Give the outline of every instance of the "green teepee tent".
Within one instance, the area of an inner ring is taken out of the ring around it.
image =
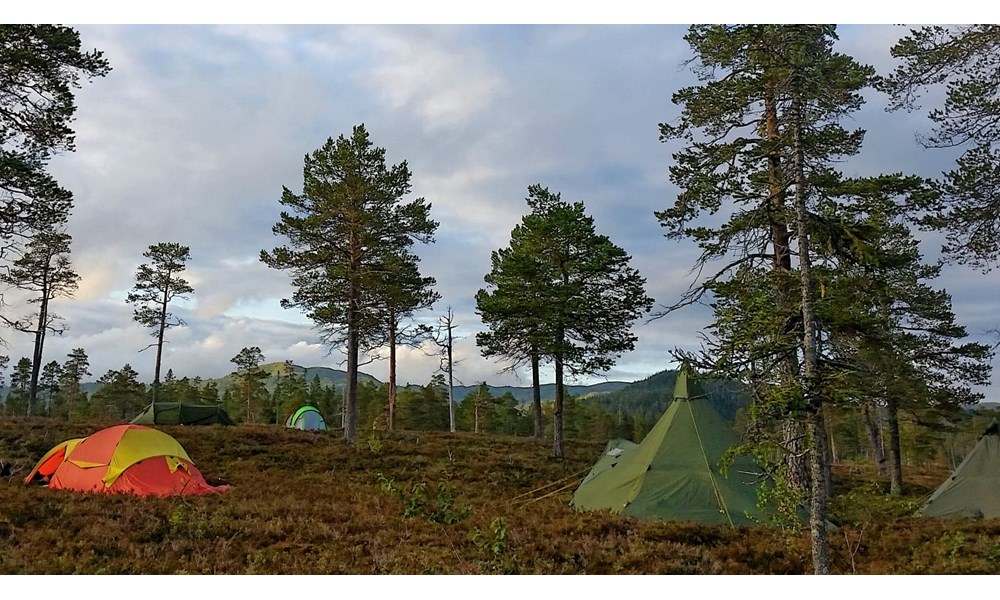
[[[1000,424],[995,420],[985,431],[977,444],[969,453],[954,472],[932,495],[918,514],[925,517],[963,517],[1000,518]]]
[[[766,520],[757,507],[756,486],[760,469],[747,457],[736,459],[727,469],[728,477],[721,474],[719,464],[724,452],[738,442],[738,436],[713,409],[694,378],[691,369],[685,365],[678,374],[671,403],[655,426],[638,445],[626,440],[612,440],[574,494],[571,505],[580,510],[603,510],[643,518],[725,524],[736,526],[762,522]]]

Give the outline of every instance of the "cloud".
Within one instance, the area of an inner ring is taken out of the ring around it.
[[[473,118],[496,109],[495,102],[497,92],[503,88],[505,83],[476,44],[469,39],[468,30],[455,28],[411,27],[395,28],[354,27],[346,30],[347,37],[354,47],[368,56],[372,64],[363,82],[389,110],[414,114],[413,125],[430,134],[455,127]]]
[[[337,367],[342,355],[323,346],[306,318],[277,304],[293,293],[287,275],[260,264],[258,253],[282,243],[270,230],[279,217],[282,186],[301,191],[303,156],[363,121],[391,164],[406,160],[412,172],[413,197],[425,196],[440,224],[435,245],[417,247],[423,273],[436,277],[442,302],[419,317],[431,324],[451,304],[462,338],[456,345],[460,381],[525,384],[479,356],[473,334],[482,328],[472,298],[490,267],[490,252],[507,244],[510,232],[524,214],[527,186],[538,183],[586,205],[599,230],[628,251],[659,305],[673,304],[688,286],[698,250],[692,243],[667,240],[652,213],[670,206],[677,194],[667,177],[674,145],[660,143],[658,125],[679,115],[671,95],[698,80],[683,64],[690,55],[682,26],[92,26],[80,26],[84,46],[103,49],[114,70],[78,91],[77,152],[60,156],[50,164],[56,178],[75,193],[76,207],[68,228],[74,237],[72,261],[84,279],[75,299],[58,304],[72,329],[47,343],[46,360],[61,360],[76,346],[89,352],[95,377],[128,361],[149,381],[153,360],[148,333],[133,322],[124,296],[149,244],[174,240],[192,248],[187,274],[196,289],[191,302],[176,309],[190,325],[169,331],[164,364],[180,376],[219,377],[233,369],[229,359],[245,346],[259,345],[268,359]],[[925,112],[885,114],[883,98],[874,93],[851,123],[869,130],[863,154],[840,165],[848,175],[903,171],[934,177],[950,166],[954,153],[922,150],[913,135],[928,128]],[[640,341],[605,377],[635,379],[672,366],[671,348],[697,349],[700,332],[711,319],[709,308],[696,306],[632,327]],[[998,274],[981,275],[949,266],[940,282],[954,295],[957,314],[975,337],[991,325]],[[839,47],[884,72],[893,65],[887,49],[902,28],[879,26],[842,27]],[[417,349],[400,349],[400,380],[426,384],[439,361]],[[11,346],[3,353],[18,357],[30,354],[29,337],[5,332]],[[926,256],[935,258],[937,240],[923,233]],[[384,380],[386,363],[376,361],[364,369]]]

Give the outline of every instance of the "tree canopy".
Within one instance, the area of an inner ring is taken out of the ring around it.
[[[955,169],[944,174],[941,184],[942,203],[922,221],[926,226],[941,229],[946,233],[945,254],[955,261],[989,270],[1000,257],[1000,88],[996,83],[1000,62],[1000,26],[988,24],[954,26],[926,26],[912,30],[895,44],[890,52],[902,61],[892,74],[883,81],[882,88],[894,97],[890,109],[917,109],[922,92],[934,86],[945,85],[944,104],[928,112],[933,125],[931,132],[920,137],[921,144],[931,148],[964,148]]]

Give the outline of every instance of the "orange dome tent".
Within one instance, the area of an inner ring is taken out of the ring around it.
[[[196,495],[226,491],[228,486],[210,487],[182,447],[174,438],[158,430],[138,425],[118,425],[99,431],[86,438],[69,440],[58,445],[44,455],[24,481],[26,485],[37,479],[48,478],[50,488],[99,493],[129,493],[141,496]]]

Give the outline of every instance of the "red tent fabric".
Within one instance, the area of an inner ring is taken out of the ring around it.
[[[210,486],[180,444],[172,437],[158,430],[138,425],[119,425],[99,431],[84,439],[69,440],[60,444],[48,452],[25,479],[25,484],[40,478],[49,477],[48,486],[52,489],[64,489],[81,492],[106,493],[129,493],[141,496],[199,495],[226,491],[228,486]]]

